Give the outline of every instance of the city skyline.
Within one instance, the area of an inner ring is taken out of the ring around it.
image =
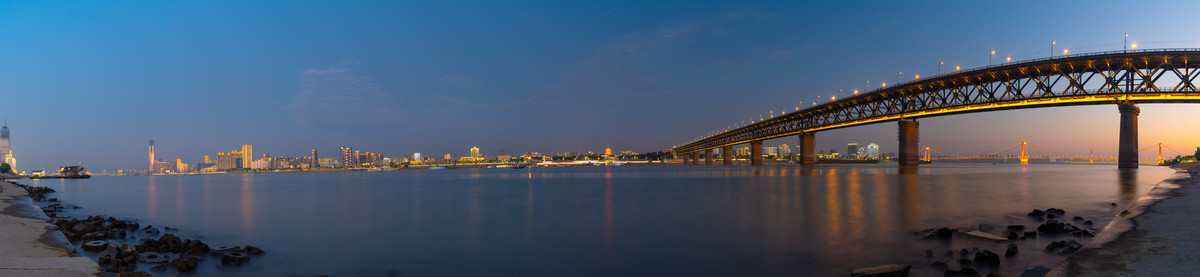
[[[471,146],[509,152],[540,151],[546,153],[614,148],[642,152],[660,151],[707,133],[809,103],[923,75],[1003,61],[1047,57],[1053,47],[1081,53],[1123,49],[1123,33],[1142,48],[1200,47],[1200,38],[1170,23],[1170,18],[1185,16],[1184,11],[1132,6],[1130,12],[1163,14],[1149,19],[1115,18],[1084,30],[1069,28],[1067,22],[1011,22],[1009,11],[979,3],[711,3],[684,3],[603,1],[580,3],[510,2],[469,5],[442,3],[331,4],[318,2],[270,3],[139,3],[113,1],[64,4],[36,2],[0,4],[0,26],[21,26],[0,36],[11,43],[0,45],[0,89],[10,94],[2,108],[17,131],[13,137],[22,169],[51,169],[80,162],[90,168],[144,168],[145,138],[173,142],[156,153],[163,157],[200,157],[242,144],[258,145],[256,152],[305,157],[312,148],[329,154],[344,144],[385,153],[425,153],[436,158]],[[1116,106],[1092,106],[1009,111],[922,119],[922,146],[932,145],[949,153],[975,153],[1026,140],[1076,153],[1116,153]],[[1181,104],[1142,105],[1142,146],[1162,142],[1177,149],[1194,147],[1200,131],[1174,128],[1187,123],[1174,115],[1195,109]],[[894,125],[878,124],[824,132],[815,141],[820,150],[850,141],[879,141],[881,152],[895,152]],[[1103,5],[1046,4],[1047,8],[1020,12],[1028,17],[1049,18],[1055,9],[1071,8],[1083,13],[1101,11]],[[801,33],[793,32],[795,26],[830,26]],[[961,36],[943,36],[927,30],[937,27]],[[795,145],[795,139],[781,139],[766,143]],[[530,32],[528,26],[556,26]],[[48,94],[72,101],[48,101]],[[915,44],[889,44],[902,38]]]

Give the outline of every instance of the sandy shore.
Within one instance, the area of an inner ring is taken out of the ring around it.
[[[0,182],[0,276],[97,276],[100,270],[99,266],[89,258],[72,255],[72,248],[61,232],[47,229],[54,226],[40,209],[32,203],[24,189],[7,182]]]
[[[1188,173],[1181,173],[1162,184],[1144,198],[1148,203],[1131,209],[1125,214],[1118,215],[1098,238],[1105,242],[1086,247],[1070,257],[1052,272],[1051,276],[1193,276],[1200,272],[1200,175],[1196,174],[1200,167],[1192,167]]]

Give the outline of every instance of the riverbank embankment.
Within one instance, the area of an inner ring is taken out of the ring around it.
[[[29,199],[26,191],[7,181],[0,181],[0,276],[96,276],[100,271],[98,264],[91,259],[72,254],[72,248],[63,234],[52,229],[56,228],[39,208]]]
[[[1159,187],[1168,186],[1158,199],[1148,199],[1153,203],[1123,212],[1112,224],[1123,224],[1127,226],[1109,226],[1114,228],[1106,228],[1107,235],[1116,237],[1101,244],[1085,248],[1073,255],[1050,275],[1057,276],[1188,276],[1200,271],[1200,224],[1195,224],[1200,216],[1200,164],[1195,163],[1176,167],[1182,172]]]

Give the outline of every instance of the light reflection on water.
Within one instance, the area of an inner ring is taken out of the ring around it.
[[[100,214],[135,219],[149,225],[177,227],[183,233],[202,237],[211,244],[255,244],[269,253],[237,270],[218,273],[237,275],[613,275],[842,275],[851,268],[890,263],[911,263],[920,267],[928,263],[921,250],[978,246],[996,251],[994,244],[946,244],[917,240],[911,232],[927,228],[1019,224],[1031,224],[1023,215],[1031,209],[1057,207],[1104,225],[1116,211],[1108,203],[1128,205],[1173,171],[1149,166],[1137,171],[1119,171],[1112,166],[1048,165],[1014,166],[935,165],[902,168],[891,165],[843,165],[806,168],[794,166],[678,166],[444,170],[428,171],[208,175],[198,176],[98,177],[88,180],[43,180],[26,182],[55,188],[63,201],[85,207],[76,214]],[[1027,267],[1047,257],[1029,248],[1005,270]],[[1030,242],[1030,246],[1048,243],[1049,239]]]

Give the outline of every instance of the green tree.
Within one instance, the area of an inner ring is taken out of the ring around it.
[[[1200,159],[1200,147],[1197,147],[1196,152],[1195,152],[1193,157],[1197,159]]]
[[[0,173],[11,173],[12,168],[10,167],[12,166],[7,163],[2,163],[4,164],[0,164]]]

